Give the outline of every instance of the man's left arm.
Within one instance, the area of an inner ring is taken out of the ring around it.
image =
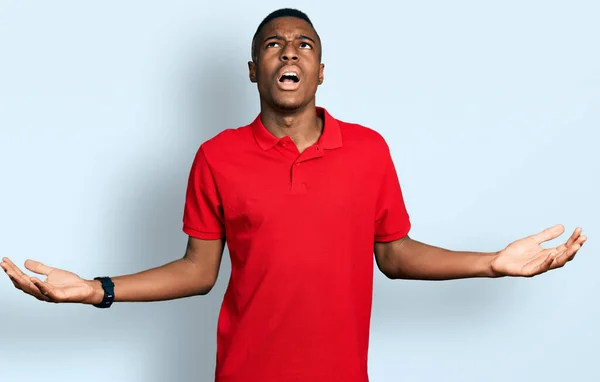
[[[408,236],[389,242],[375,242],[375,254],[378,267],[389,279],[445,280],[478,277],[493,277],[512,276],[531,277],[562,266],[572,259],[587,239],[581,234],[582,230],[578,227],[566,242],[556,247],[546,249],[541,247],[542,243],[556,238],[564,232],[564,228],[561,224],[544,230],[538,233],[513,242],[502,250],[495,252],[469,252],[455,251],[430,245],[414,240]]]

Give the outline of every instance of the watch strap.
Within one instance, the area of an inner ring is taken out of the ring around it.
[[[103,301],[98,304],[93,305],[98,308],[109,308],[112,304],[114,300],[114,284],[110,277],[95,277],[94,280],[100,281],[104,292]]]

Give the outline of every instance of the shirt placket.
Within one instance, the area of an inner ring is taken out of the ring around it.
[[[296,151],[297,154],[296,158],[292,164],[290,170],[290,189],[293,194],[301,194],[306,193],[310,174],[310,166],[308,164],[317,159],[323,156],[323,147],[318,143],[308,148],[301,154]]]

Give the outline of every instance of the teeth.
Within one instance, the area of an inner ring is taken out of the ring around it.
[[[289,81],[294,81],[292,82],[297,83],[299,82],[299,78],[297,73],[295,72],[293,72],[289,71],[291,72],[286,72],[282,74],[279,80],[279,82],[283,82],[287,80],[286,79]]]

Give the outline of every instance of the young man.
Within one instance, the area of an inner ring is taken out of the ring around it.
[[[17,288],[41,300],[51,302],[77,302],[108,308],[113,301],[157,301],[207,294],[216,282],[225,242],[231,254],[232,273],[218,322],[217,382],[270,382],[291,381],[314,382],[368,382],[367,363],[374,264],[389,278],[442,280],[470,277],[533,276],[565,265],[587,240],[577,228],[566,243],[551,249],[541,249],[540,243],[556,238],[565,230],[559,225],[514,242],[501,251],[490,253],[457,252],[431,246],[409,238],[410,222],[392,159],[384,138],[371,129],[338,120],[315,104],[315,94],[324,77],[320,39],[308,17],[299,11],[284,8],[266,17],[253,38],[249,77],[258,86],[262,113],[248,126],[227,130],[201,145],[192,164],[182,227],[189,236],[186,256],[169,264],[132,275],[85,280],[72,273],[29,260],[24,264],[29,271],[48,276],[45,281],[26,275],[6,257],[1,265]]]

